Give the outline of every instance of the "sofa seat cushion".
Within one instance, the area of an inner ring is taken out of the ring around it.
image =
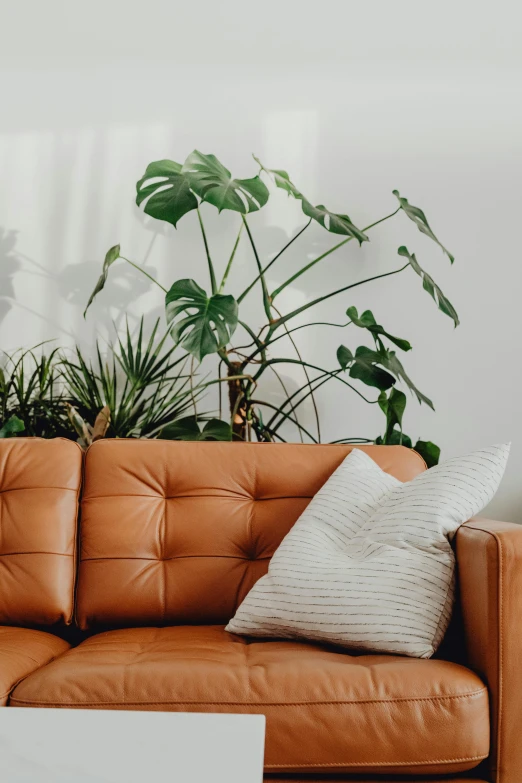
[[[472,672],[456,664],[438,660],[422,660],[386,655],[350,655],[324,646],[290,641],[253,641],[228,633],[220,626],[185,626],[162,628],[143,628],[109,631],[92,637],[19,684],[9,703],[17,707],[69,707],[266,714],[267,722],[265,765],[268,772],[333,772],[435,774],[457,772],[475,767],[489,752],[488,695],[482,681]]]
[[[289,776],[285,775],[283,776],[268,774],[263,777],[264,783],[490,783],[485,777],[469,777],[467,773],[463,778],[459,773],[458,777],[428,777],[424,776],[419,778],[410,776],[402,776],[399,778],[394,775],[392,781],[388,778],[384,779],[380,776],[377,778],[369,778],[365,775],[361,777],[350,775],[347,777],[332,776],[328,774],[323,774],[311,777],[307,775],[304,777]]]
[[[60,638],[46,632],[21,628],[0,626],[0,706],[5,706],[12,690],[17,684],[22,679],[69,649],[70,645]]]

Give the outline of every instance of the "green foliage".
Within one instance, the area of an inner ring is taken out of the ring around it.
[[[127,395],[149,387],[137,382],[116,393],[116,358],[111,366],[103,361],[98,350],[98,365],[91,368],[79,353],[73,370],[66,370],[70,391],[94,412],[104,400],[111,406],[111,427],[127,434],[156,434],[183,439],[230,439],[285,440],[280,430],[289,424],[295,427],[301,440],[321,441],[321,434],[316,395],[321,386],[334,381],[382,410],[386,420],[384,435],[360,441],[412,446],[412,440],[401,431],[408,397],[399,385],[410,391],[418,402],[433,408],[431,400],[415,386],[392,346],[406,352],[411,351],[411,342],[388,331],[377,321],[372,311],[347,308],[348,324],[318,322],[336,328],[354,327],[371,337],[374,346],[341,344],[337,351],[337,366],[332,368],[305,361],[292,333],[317,323],[313,321],[292,326],[292,321],[312,308],[355,287],[396,275],[410,267],[421,277],[423,286],[440,308],[458,326],[458,314],[435,282],[403,245],[398,254],[408,259],[406,265],[322,293],[288,313],[280,313],[273,300],[289,285],[354,238],[360,244],[370,240],[369,231],[403,211],[422,233],[438,244],[453,264],[454,258],[435,236],[423,211],[393,190],[400,207],[361,230],[345,212],[332,212],[320,203],[316,206],[299,191],[286,170],[266,168],[256,157],[260,172],[248,179],[236,179],[214,155],[193,151],[182,164],[167,160],[151,163],[137,184],[137,204],[153,217],[177,226],[180,218],[195,210],[202,234],[210,279],[210,295],[193,279],[174,280],[165,296],[166,318],[175,347],[199,362],[209,355],[218,354],[219,376],[195,389],[192,369],[190,395],[179,376],[167,407],[171,421],[158,424],[166,417],[159,413],[150,423],[146,415],[148,392],[142,391],[136,405]],[[308,221],[269,262],[261,258],[247,215],[260,210],[269,201],[269,183],[299,201]],[[313,222],[334,235],[342,235],[342,240],[311,260],[304,252],[301,266],[270,294],[265,274]],[[240,213],[241,223],[233,249],[219,284],[203,222],[203,205]],[[230,403],[230,422],[187,413],[192,401],[212,383],[228,383]],[[232,267],[243,227],[252,252],[253,279],[238,297],[222,291],[234,277]],[[259,394],[259,379],[268,371],[275,375],[284,393],[278,405]],[[263,325],[248,322],[249,312],[242,302],[257,286],[266,316]],[[304,375],[302,384],[290,394],[276,368],[280,364],[299,365]],[[308,400],[312,402],[316,415],[316,434],[302,424],[299,408]],[[117,249],[111,247],[89,303],[104,286]],[[438,448],[432,442],[419,440],[416,445],[430,465],[438,461]],[[283,336],[292,348],[292,356],[273,356],[274,346]],[[124,368],[129,361],[129,342],[124,356],[119,348],[118,361]],[[135,263],[124,259],[149,277],[148,272]],[[338,443],[359,439],[339,438]],[[234,344],[236,331],[242,334]]]
[[[12,437],[22,433],[26,436],[51,438],[67,436],[70,430],[64,405],[66,399],[60,383],[60,374],[57,365],[58,349],[54,349],[48,354],[39,350],[40,345],[30,349],[17,351],[10,355],[5,355],[4,367],[0,372],[0,437]]]
[[[402,381],[415,396],[419,403],[424,403],[434,410],[433,402],[419,390],[407,374],[402,364],[394,351],[386,350],[379,351],[380,359],[380,363],[390,372],[394,374],[398,381]]]
[[[0,438],[6,438],[15,436],[25,430],[25,426],[24,422],[19,419],[14,413],[9,418],[0,429]]]
[[[437,464],[438,464],[440,456],[440,448],[430,441],[426,441],[418,440],[414,447],[417,452],[422,456],[426,463],[428,468],[432,467]]]
[[[400,445],[404,446],[408,448],[413,448],[412,442],[411,438],[400,430],[394,429],[388,436],[380,437],[382,436],[377,437],[375,441],[376,445]]]
[[[405,246],[401,246],[398,250],[398,255],[408,258],[410,266],[421,278],[423,282],[423,287],[437,304],[439,309],[453,320],[455,327],[459,325],[459,319],[456,310],[430,275],[425,272],[420,266],[414,254],[410,254],[408,250]]]
[[[228,344],[237,326],[238,320],[238,304],[231,295],[215,294],[209,298],[205,292],[194,280],[184,279],[173,284],[166,296],[166,313],[167,321],[171,326],[172,339],[200,361],[207,355],[216,352]],[[183,313],[184,317],[176,321],[177,317]]]
[[[417,226],[420,231],[434,241],[443,251],[449,258],[452,265],[454,261],[454,256],[443,246],[434,234],[423,211],[419,208],[409,204],[408,200],[400,196],[400,193],[395,189],[393,193],[399,201],[400,208]]]
[[[110,266],[120,257],[120,245],[118,244],[108,250],[105,257],[101,274],[84,310],[84,317],[85,317],[88,309],[99,292],[104,288],[108,275]]]
[[[392,342],[403,351],[407,351],[411,350],[411,344],[406,340],[401,338],[395,337],[384,330],[382,326],[376,323],[373,313],[369,310],[364,311],[359,318],[357,309],[354,307],[349,307],[346,312],[352,323],[358,327],[367,329],[373,336],[379,346],[383,346],[379,338],[385,337]]]
[[[203,389],[199,386],[194,386],[191,375],[185,372],[186,356],[175,358],[176,345],[166,344],[167,334],[159,338],[159,319],[156,323],[148,340],[144,334],[144,323],[142,318],[137,335],[133,337],[127,324],[124,339],[118,338],[114,345],[109,345],[105,355],[98,343],[94,362],[86,358],[80,348],[76,347],[73,358],[62,356],[62,371],[67,395],[74,403],[83,419],[92,426],[99,412],[107,405],[110,411],[110,422],[106,435],[113,437],[157,437],[161,430],[187,414],[201,396]]]
[[[330,211],[322,204],[314,206],[304,196],[291,181],[289,175],[285,170],[266,169],[255,155],[254,158],[264,172],[271,176],[277,187],[285,190],[288,194],[301,201],[303,213],[310,218],[316,221],[324,228],[332,233],[344,235],[358,240],[361,245],[363,241],[369,241],[367,235],[353,224],[348,215],[334,213]]]
[[[376,351],[364,346],[359,346],[356,350],[353,363],[350,368],[349,373],[350,377],[361,381],[368,386],[374,387],[382,391],[389,389],[395,382],[395,378],[382,367],[384,353],[380,351]]]
[[[197,441],[211,440],[222,441],[232,441],[232,430],[229,423],[216,419],[211,419],[203,422],[203,427],[201,427],[201,421],[194,416],[190,416],[172,423],[163,428],[159,434],[160,438],[172,440]]]
[[[201,199],[217,207],[220,212],[224,209],[231,210],[244,214],[258,210],[265,205],[269,197],[268,189],[258,175],[249,179],[233,179],[229,170],[225,168],[215,156],[211,154],[206,155],[195,149],[188,157],[183,166],[183,171],[188,177],[191,188]]]
[[[386,417],[386,429],[383,442],[387,442],[391,438],[396,424],[401,432],[402,430],[402,421],[407,401],[406,395],[397,388],[393,388],[388,396],[384,391],[379,395],[378,402],[379,406]]]
[[[138,182],[136,186],[137,192],[136,202],[139,207],[148,198],[144,208],[145,212],[153,217],[171,223],[175,228],[181,217],[193,210],[197,209],[198,203],[196,196],[192,193],[187,175],[182,172],[182,166],[178,163],[168,160],[152,162],[147,168],[145,174]],[[162,178],[158,181],[150,182],[153,178]]]

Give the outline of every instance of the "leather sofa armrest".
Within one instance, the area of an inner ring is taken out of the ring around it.
[[[522,774],[522,525],[475,518],[463,525],[457,533],[456,548],[462,612],[467,651],[468,663],[487,683],[490,695],[491,723],[491,780],[495,783],[521,783]]]

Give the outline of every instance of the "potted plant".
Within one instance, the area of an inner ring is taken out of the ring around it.
[[[120,258],[154,281],[164,291],[166,319],[174,344],[199,363],[208,355],[216,354],[219,360],[217,383],[226,382],[229,390],[230,428],[222,427],[220,436],[239,440],[282,441],[285,421],[296,426],[302,439],[318,443],[321,438],[315,395],[322,384],[336,382],[381,409],[386,419],[382,435],[361,439],[340,438],[338,442],[358,441],[413,445],[402,429],[407,398],[401,386],[412,393],[419,403],[434,407],[430,399],[418,389],[407,373],[398,354],[412,349],[408,340],[395,336],[382,326],[369,308],[361,313],[347,299],[346,322],[329,324],[334,332],[349,325],[372,338],[373,346],[337,344],[337,365],[330,367],[308,362],[298,349],[292,333],[317,324],[312,320],[294,325],[295,319],[333,297],[348,296],[352,289],[390,276],[413,273],[441,311],[457,326],[459,322],[455,308],[405,245],[398,248],[398,265],[392,270],[330,290],[285,314],[279,308],[278,297],[288,286],[349,242],[368,243],[374,228],[400,214],[409,218],[424,235],[436,243],[452,264],[455,259],[434,234],[423,211],[394,190],[395,210],[360,229],[346,214],[332,212],[322,204],[313,205],[295,185],[286,171],[268,168],[255,157],[258,171],[248,179],[236,179],[214,155],[193,151],[182,164],[167,159],[151,163],[138,183],[136,201],[148,215],[176,226],[181,219],[193,212],[199,224],[208,267],[208,285],[186,278],[175,280],[167,290],[143,268],[122,254],[118,244],[106,253],[101,275],[89,299],[86,310],[105,285],[111,266]],[[301,204],[304,225],[270,261],[260,257],[248,216],[266,206],[272,187],[280,188]],[[329,249],[305,263],[273,291],[268,288],[266,274],[292,244],[305,241],[304,233],[315,222],[337,239]],[[228,210],[238,213],[238,232],[220,280],[212,259],[202,209],[208,205],[221,211]],[[269,369],[274,373],[284,364],[298,364],[305,374],[301,388],[285,395],[279,405],[262,398],[257,390],[260,377]],[[238,296],[226,292],[234,272],[234,261],[240,240],[250,243],[253,280]],[[264,324],[252,324],[241,304],[253,288],[258,290],[263,306]],[[299,407],[309,398],[313,401],[317,418],[314,433],[299,418]],[[430,465],[438,462],[439,450],[431,441],[419,441],[414,445]],[[278,355],[278,340],[287,335],[295,353],[290,356]],[[180,437],[180,430],[164,428],[162,437]]]

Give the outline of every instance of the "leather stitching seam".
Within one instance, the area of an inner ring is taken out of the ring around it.
[[[391,699],[374,699],[358,701],[278,702],[257,702],[253,704],[248,702],[188,701],[177,700],[171,701],[159,701],[125,702],[125,704],[140,705],[155,705],[174,704],[185,705],[250,706],[261,707],[266,706],[285,707],[322,706],[357,706],[363,704],[384,704],[430,702],[440,702],[473,698],[488,693],[487,688],[483,688],[463,694],[435,697],[423,697]],[[61,706],[74,706],[78,707],[109,704],[116,705],[118,702],[51,702],[16,699],[18,703],[33,704],[41,704]]]
[[[271,769],[279,768],[302,769],[300,768],[308,769],[312,767],[337,768],[343,767],[347,768],[360,766],[369,767],[397,767],[401,766],[410,767],[414,767],[423,766],[429,764],[446,764],[475,761],[479,761],[485,758],[483,754],[476,756],[445,759],[436,759],[424,761],[408,762],[344,762],[340,762],[301,764],[266,764],[267,768]]]
[[[482,533],[491,536],[496,542],[498,553],[498,579],[497,588],[498,592],[497,601],[497,613],[499,625],[498,632],[498,663],[499,667],[498,678],[498,721],[496,743],[497,743],[495,757],[495,779],[496,783],[500,783],[500,773],[501,765],[500,763],[502,742],[501,731],[502,721],[503,687],[504,650],[503,637],[503,602],[505,569],[504,566],[504,555],[501,538],[498,534],[491,530],[480,526],[476,522],[468,529],[473,530],[477,530]]]

